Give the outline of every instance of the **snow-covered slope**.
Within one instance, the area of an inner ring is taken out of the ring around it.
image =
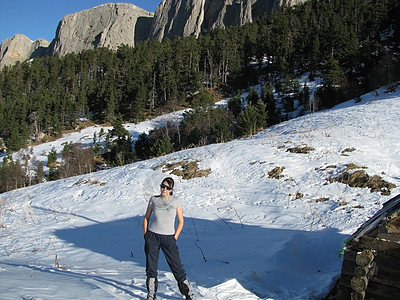
[[[380,208],[384,202],[400,192],[400,144],[399,133],[400,93],[386,94],[381,90],[364,96],[361,103],[347,102],[333,109],[298,118],[269,128],[253,137],[174,153],[166,156],[100,172],[34,186],[1,194],[0,239],[0,299],[145,299],[145,260],[143,252],[142,220],[149,197],[158,193],[161,180],[169,173],[159,166],[167,163],[198,160],[199,169],[211,169],[210,176],[188,180],[176,177],[176,193],[184,202],[185,227],[178,243],[184,265],[200,299],[317,299],[327,293],[339,275],[342,261],[338,255],[342,240],[354,231]],[[372,193],[367,189],[353,188],[341,183],[329,183],[326,178],[340,174],[349,163],[364,167],[369,175],[378,175],[397,186],[390,196]],[[163,299],[181,299],[178,289],[162,255],[160,262],[158,298]],[[307,146],[315,149],[307,154],[292,153],[286,150],[297,146]],[[273,179],[267,174],[277,166],[284,167],[281,179]],[[73,141],[82,140],[85,134],[92,140],[93,133],[81,132],[81,136],[74,136]],[[46,152],[43,145],[33,150],[38,157]],[[134,129],[140,134],[148,125]],[[52,143],[58,148],[65,140]]]

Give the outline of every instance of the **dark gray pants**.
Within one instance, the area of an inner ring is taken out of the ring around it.
[[[178,246],[176,245],[176,241],[173,235],[162,235],[147,231],[144,237],[145,239],[145,248],[144,246],[146,257],[146,274],[148,278],[157,278],[157,273],[160,248],[163,252],[167,262],[174,276],[178,283],[182,283],[186,278],[186,274],[182,266]]]

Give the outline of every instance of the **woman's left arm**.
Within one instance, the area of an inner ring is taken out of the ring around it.
[[[152,205],[149,203],[147,207],[145,215],[143,221],[143,231],[145,235],[148,229],[149,221],[149,220],[153,210]]]
[[[183,228],[184,224],[183,210],[182,206],[180,206],[176,209],[177,219],[178,217],[178,222],[174,236],[175,240],[177,240]]]

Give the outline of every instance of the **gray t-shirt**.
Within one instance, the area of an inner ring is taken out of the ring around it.
[[[164,198],[160,196],[154,196],[150,198],[149,203],[152,206],[153,210],[151,221],[148,229],[153,232],[159,234],[167,235],[171,235],[175,234],[175,225],[176,209],[182,205],[180,199],[173,196],[168,198]]]

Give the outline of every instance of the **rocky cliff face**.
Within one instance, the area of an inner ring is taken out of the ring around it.
[[[133,47],[138,40],[147,38],[153,16],[154,15],[132,4],[120,3],[110,3],[76,13],[65,16],[61,21],[58,26],[55,39],[52,42],[49,48],[49,55],[57,54],[61,56],[71,52],[78,52],[88,49],[93,49],[99,47],[107,47],[116,51],[119,45],[126,44]]]
[[[0,48],[0,69],[6,65],[14,65],[18,61],[24,61],[44,54],[46,50],[50,43],[43,39],[39,39],[35,41],[30,40],[27,36],[20,34],[16,34],[14,37],[6,39],[1,43]]]
[[[307,1],[305,0],[163,0],[156,10],[154,19],[150,33],[150,36],[161,40],[166,37],[171,38],[178,36],[183,36],[196,35],[217,28],[223,28],[233,26],[239,26],[253,21],[253,19],[271,11],[277,8],[281,5],[294,5]]]
[[[163,0],[157,8],[155,15],[132,4],[120,3],[110,3],[65,16],[58,25],[55,38],[48,47],[49,42],[42,40],[33,42],[25,36],[18,35],[2,42],[0,50],[0,67],[7,64],[14,64],[17,60],[21,61],[44,54],[62,56],[71,52],[78,53],[83,50],[105,47],[116,50],[121,43],[133,46],[139,41],[155,37],[160,40],[180,36],[198,35],[215,28],[223,28],[233,26],[239,26],[252,21],[256,18],[277,8],[281,5],[296,5],[307,0]]]

